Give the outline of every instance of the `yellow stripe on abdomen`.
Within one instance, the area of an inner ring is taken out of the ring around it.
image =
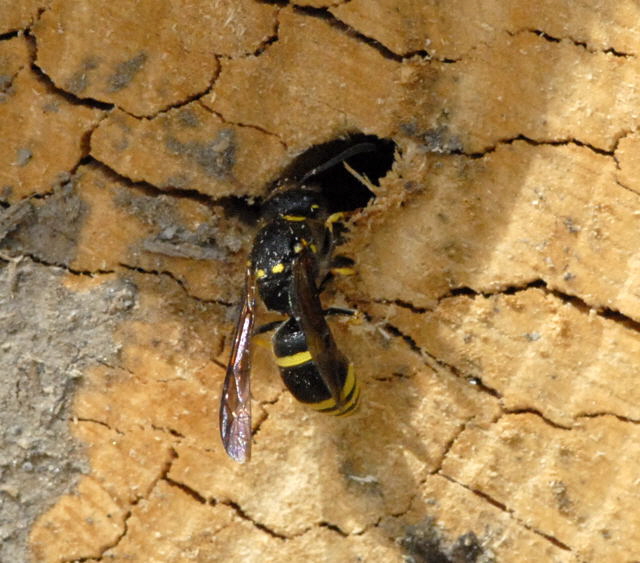
[[[335,400],[331,398],[315,403],[309,404],[310,407],[318,411],[336,416],[349,416],[355,412],[359,403],[360,391],[355,374],[353,364],[349,364],[346,378],[341,393],[342,399],[347,401],[338,408]]]
[[[356,412],[359,406],[360,392],[359,385],[355,390],[351,398],[343,407],[339,412],[333,413],[336,416],[345,417],[350,416]]]
[[[303,364],[312,360],[311,353],[307,350],[305,351],[296,353],[288,356],[276,357],[275,361],[277,366],[284,368],[289,368],[298,366]]]
[[[328,399],[315,403],[311,403],[307,405],[313,409],[319,411],[326,412],[330,413],[331,410],[335,409],[336,403],[332,397]]]
[[[354,389],[356,385],[355,371],[352,363],[349,363],[347,374],[343,387],[342,392],[342,398],[345,399],[351,394]]]

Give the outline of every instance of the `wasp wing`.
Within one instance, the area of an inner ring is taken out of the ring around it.
[[[316,365],[320,376],[338,407],[343,403],[341,384],[338,375],[341,369],[346,363],[346,359],[338,349],[325,318],[313,274],[314,268],[311,254],[306,245],[296,257],[292,265],[293,278],[290,298],[293,315],[305,335],[308,349]]]
[[[250,398],[251,341],[255,316],[255,295],[256,291],[255,278],[248,264],[245,277],[244,303],[235,330],[230,358],[227,369],[222,391],[219,418],[219,425],[223,445],[228,455],[236,461],[242,463],[250,459],[251,447],[251,409]]]

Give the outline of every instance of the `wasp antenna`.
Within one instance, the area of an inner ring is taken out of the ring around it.
[[[307,172],[300,181],[300,184],[302,184],[311,177],[321,173],[348,159],[355,155],[367,152],[373,152],[377,150],[375,143],[363,142],[350,147],[324,163]]]

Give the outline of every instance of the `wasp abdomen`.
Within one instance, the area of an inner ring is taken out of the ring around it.
[[[281,325],[273,336],[273,349],[282,378],[286,386],[295,398],[299,401],[318,411],[337,416],[347,416],[355,412],[359,403],[360,392],[355,375],[353,364],[345,360],[337,362],[337,371],[335,375],[340,387],[340,401],[336,402],[322,378],[313,357],[308,349],[304,333],[295,320],[291,318]]]

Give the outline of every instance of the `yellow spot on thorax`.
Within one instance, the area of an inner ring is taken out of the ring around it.
[[[315,244],[311,243],[310,243],[305,239],[300,239],[300,242],[297,242],[294,246],[294,251],[295,253],[299,253],[301,252],[303,248],[308,246],[312,251],[313,253],[317,253],[317,248]]]
[[[272,273],[276,274],[281,273],[284,271],[285,267],[283,263],[278,263],[271,268]]]

